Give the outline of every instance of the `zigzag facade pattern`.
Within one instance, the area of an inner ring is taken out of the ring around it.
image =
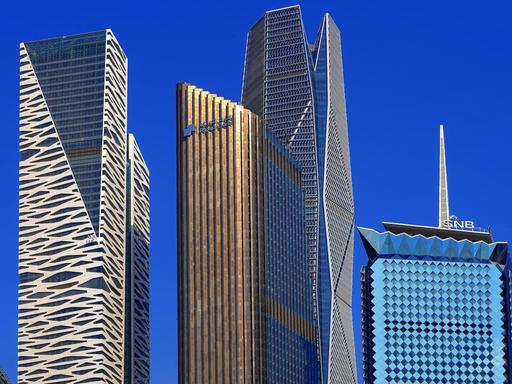
[[[150,342],[149,303],[150,296],[149,287],[149,233],[150,229],[149,222],[149,171],[134,136],[130,134],[128,140],[128,174],[129,180],[128,185],[129,191],[128,195],[129,203],[128,207],[129,223],[128,251],[131,262],[129,266],[130,272],[130,284],[128,288],[131,292],[131,308],[129,312],[130,320],[130,332],[128,332],[130,339],[130,361],[132,361],[130,375],[131,383],[149,383],[150,373]]]
[[[124,333],[126,225],[126,127],[127,59],[111,31],[107,29],[106,33],[102,156],[100,216],[98,236],[91,221],[54,121],[25,45],[21,43],[20,138],[19,245],[19,348],[18,383],[81,383],[98,382],[112,384],[122,383],[124,366]]]
[[[124,342],[124,318],[125,280],[126,224],[126,158],[127,150],[126,146],[127,136],[127,59],[111,31],[107,30],[105,73],[105,98],[103,124],[102,164],[100,206],[99,236],[105,248],[104,266],[107,284],[110,288],[110,294],[105,303],[107,307],[106,316],[107,335],[106,339],[109,349],[114,356],[113,360],[117,372],[123,374]]]

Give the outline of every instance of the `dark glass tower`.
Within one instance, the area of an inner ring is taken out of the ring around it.
[[[314,315],[317,320],[318,348],[323,383],[356,383],[351,299],[354,215],[344,90],[340,33],[329,14],[325,15],[315,44],[310,46],[307,41],[299,6],[294,6],[267,12],[248,32],[242,98],[242,104],[262,116],[265,128],[271,130],[289,150],[300,165],[303,189],[305,196],[305,220],[310,273],[313,283]]]

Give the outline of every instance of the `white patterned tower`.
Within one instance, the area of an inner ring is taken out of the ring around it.
[[[134,136],[129,133],[128,140],[128,160],[127,209],[128,221],[127,230],[128,234],[127,243],[127,269],[126,273],[127,291],[126,349],[127,353],[125,383],[149,383],[150,371],[150,342],[149,301],[150,296],[149,287],[149,193],[149,171]]]
[[[19,254],[18,383],[122,383],[124,374],[126,233],[127,131],[127,59],[111,30],[20,44],[20,129]]]

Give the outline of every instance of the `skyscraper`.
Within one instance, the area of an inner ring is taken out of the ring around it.
[[[365,384],[404,383],[510,383],[510,293],[511,263],[507,243],[493,241],[489,231],[475,228],[473,221],[461,220],[449,214],[444,139],[444,130],[441,125],[439,204],[439,226],[435,227],[393,223],[383,223],[386,231],[381,233],[365,228],[358,228],[368,256],[368,264],[361,271],[363,320],[363,361]]]
[[[381,233],[365,228],[359,228],[369,259],[368,266],[362,269],[364,344],[364,363],[365,383],[427,383],[431,382],[454,383],[509,383],[508,352],[510,345],[509,323],[508,316],[510,305],[507,292],[510,281],[508,246],[504,243],[491,242],[490,235],[450,229],[385,223],[386,232]]]
[[[178,249],[179,383],[318,383],[318,375],[311,284],[308,271],[304,219],[304,198],[299,167],[287,150],[271,132],[264,129],[258,116],[242,106],[188,84],[177,84],[177,165]]]
[[[132,222],[129,218],[130,205],[147,204],[146,196],[135,194],[127,199],[128,163],[127,110],[127,59],[111,30],[97,32],[20,44],[20,127],[19,216],[19,258],[18,383],[53,382],[80,383],[84,382],[123,383],[125,368],[126,309],[131,308],[126,301],[127,284],[126,280],[127,262],[138,257],[127,257],[127,237],[133,238]],[[143,222],[144,231],[148,224],[146,216]],[[136,163],[144,162],[139,154]],[[149,382],[147,378],[141,378],[141,382]]]
[[[299,6],[268,11],[248,32],[243,85],[242,104],[263,118],[264,128],[273,132],[291,153],[300,166],[305,202],[307,246],[314,293],[314,315],[317,320],[319,355],[323,383],[356,383],[356,372],[352,317],[352,272],[354,221],[354,211],[342,65],[340,32],[329,14],[324,16],[315,45],[308,44]]]

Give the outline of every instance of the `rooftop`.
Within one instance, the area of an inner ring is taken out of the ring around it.
[[[485,231],[480,229],[470,230],[466,230],[452,229],[436,227],[417,225],[388,222],[383,222],[383,225],[386,230],[394,234],[400,234],[404,233],[412,236],[417,235],[422,235],[426,237],[431,237],[435,236],[441,239],[446,239],[451,238],[457,240],[468,240],[474,242],[482,241],[489,244],[493,242],[491,231]]]
[[[491,262],[506,265],[508,256],[508,244],[504,242],[483,241],[490,239],[490,233],[453,230],[440,228],[391,223],[383,223],[386,228],[386,232],[378,232],[372,229],[362,227],[358,227],[366,251],[370,260],[383,256],[388,257],[401,257],[434,260],[446,260],[476,262]]]

